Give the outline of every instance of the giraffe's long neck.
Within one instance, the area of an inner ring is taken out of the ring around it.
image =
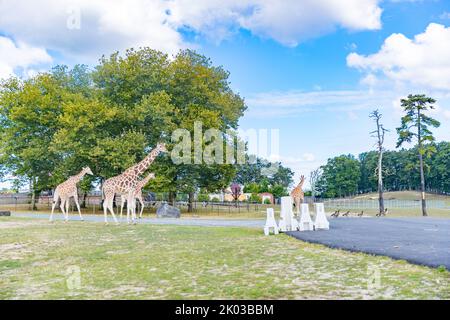
[[[140,175],[145,172],[155,159],[159,153],[161,151],[158,149],[154,149],[141,161],[137,164],[133,166],[126,170],[126,172],[132,172],[136,175]]]
[[[149,181],[152,177],[152,175],[149,175],[143,179],[140,183],[141,188],[145,186]]]
[[[79,182],[84,176],[86,174],[84,170],[81,171],[81,172],[74,176],[73,177],[73,181],[75,182]]]

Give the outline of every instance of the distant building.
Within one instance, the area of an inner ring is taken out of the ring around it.
[[[223,191],[224,192],[217,193],[213,193],[209,194],[209,198],[210,200],[215,199],[213,198],[219,199],[220,202],[233,202],[234,200],[230,186]],[[252,193],[241,193],[238,198],[238,201],[246,201],[250,198],[251,194]]]
[[[268,199],[272,205],[273,203],[274,205],[274,197],[272,193],[266,192],[262,192],[264,193],[259,193],[258,195],[261,199],[262,203],[264,203],[266,199]]]

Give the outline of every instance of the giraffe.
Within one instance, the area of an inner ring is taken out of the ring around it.
[[[72,176],[68,179],[56,187],[53,197],[53,201],[51,214],[49,220],[51,223],[53,220],[53,215],[55,207],[59,199],[61,199],[60,208],[64,216],[66,223],[68,220],[68,210],[70,197],[73,197],[76,204],[79,215],[81,220],[84,220],[81,214],[80,208],[78,200],[77,183],[83,178],[85,174],[94,175],[89,167],[85,167],[76,175]]]
[[[113,206],[114,197],[116,193],[127,197],[127,203],[129,204],[127,207],[127,221],[129,224],[129,215],[131,211],[133,223],[135,222],[135,200],[133,196],[133,193],[139,181],[139,177],[150,165],[155,159],[160,152],[167,152],[166,148],[164,143],[158,143],[156,147],[140,162],[127,169],[120,175],[107,179],[104,183],[102,189],[102,195],[104,198],[103,206],[104,212],[104,218],[105,224],[108,224],[107,217],[107,210],[111,212],[114,221],[117,225],[118,223],[114,213]]]
[[[304,201],[304,193],[302,189],[305,179],[305,177],[306,176],[302,175],[299,184],[291,191],[290,195],[296,208],[298,214],[300,211],[300,203]]]
[[[142,195],[142,189],[149,181],[151,179],[155,178],[155,174],[151,172],[148,176],[138,182],[136,187],[133,193],[135,199],[138,199],[141,205],[140,215],[139,216],[139,220],[140,218],[141,220],[144,207],[144,203]],[[122,220],[122,216],[124,204],[126,200],[126,195],[121,195],[121,205],[120,216],[120,220]]]

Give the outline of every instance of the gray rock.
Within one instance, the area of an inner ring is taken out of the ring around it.
[[[0,216],[11,216],[11,212],[9,211],[0,211]]]
[[[157,209],[156,214],[158,218],[180,218],[180,216],[181,214],[179,209],[175,207],[171,206],[166,203],[165,203]]]

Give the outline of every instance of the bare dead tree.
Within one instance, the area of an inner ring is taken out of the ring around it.
[[[315,170],[314,170],[310,173],[310,177],[309,179],[311,190],[311,195],[314,202],[315,200],[317,186],[317,183],[321,175],[321,169],[319,168]]]
[[[370,132],[371,136],[377,139],[376,145],[378,153],[378,163],[377,167],[378,181],[379,207],[380,214],[384,213],[385,209],[384,208],[383,187],[383,183],[382,162],[384,149],[383,146],[385,135],[385,133],[389,131],[383,127],[383,125],[381,122],[382,114],[378,110],[374,110],[369,116],[371,118],[375,121],[377,130]]]

